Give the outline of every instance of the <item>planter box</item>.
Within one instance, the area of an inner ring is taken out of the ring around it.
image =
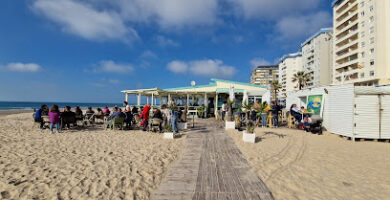
[[[188,122],[183,122],[185,123],[177,123],[179,131],[180,130],[186,130],[188,128],[187,123]]]
[[[251,143],[255,143],[256,141],[256,135],[253,133],[248,133],[245,129],[243,132],[243,141],[246,142]]]
[[[174,139],[174,135],[175,136],[173,132],[167,132],[165,133],[164,134],[164,139]]]
[[[225,121],[225,129],[235,129],[235,122],[233,121]]]

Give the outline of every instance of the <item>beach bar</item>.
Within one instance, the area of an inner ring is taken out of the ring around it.
[[[152,107],[159,107],[164,104],[168,105],[173,102],[180,107],[187,107],[190,112],[195,112],[199,107],[203,107],[207,116],[216,116],[224,101],[227,101],[229,94],[230,87],[234,88],[234,92],[236,97],[236,105],[241,104],[245,92],[248,96],[249,103],[255,102],[257,99],[260,103],[265,98],[269,98],[269,94],[267,86],[263,86],[239,82],[212,78],[210,84],[204,85],[195,85],[186,87],[170,88],[164,89],[156,88],[146,89],[124,90],[120,92],[125,93],[125,101],[129,100],[130,95],[136,95],[137,102],[137,106],[141,106],[141,99],[146,98],[146,102],[151,104]]]

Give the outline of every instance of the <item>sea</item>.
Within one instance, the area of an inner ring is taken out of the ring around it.
[[[90,107],[97,108],[103,108],[104,106],[113,107],[117,105],[118,106],[122,106],[122,103],[94,103],[64,102],[16,102],[4,101],[0,101],[0,110],[31,110],[35,109],[40,108],[42,104],[46,104],[49,107],[55,104],[62,108],[66,106],[70,106],[73,108],[77,106],[80,106],[80,108],[86,108]]]

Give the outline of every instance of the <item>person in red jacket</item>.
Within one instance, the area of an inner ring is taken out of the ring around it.
[[[143,131],[146,131],[146,129],[148,125],[149,113],[151,108],[149,103],[147,103],[144,108],[140,116],[141,120],[142,118],[141,125],[143,127]]]

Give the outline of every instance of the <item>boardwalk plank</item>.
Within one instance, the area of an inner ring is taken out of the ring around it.
[[[272,195],[264,183],[252,170],[244,156],[234,143],[231,137],[226,134],[213,120],[201,120],[197,125],[198,129],[187,132],[187,137],[185,141],[185,149],[181,158],[168,172],[161,185],[152,196],[155,199],[190,199],[194,200],[217,199],[231,199],[235,200],[244,199],[252,199],[273,200]]]

